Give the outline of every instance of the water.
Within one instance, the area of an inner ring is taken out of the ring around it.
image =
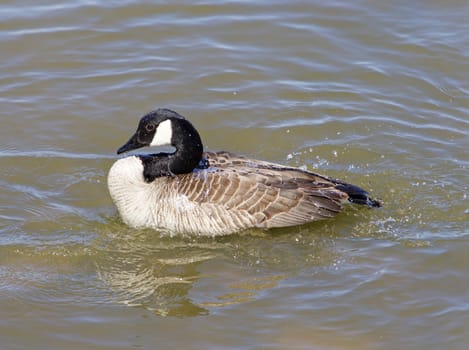
[[[181,1],[168,3],[75,1],[57,4],[46,0],[31,3],[9,1],[1,9],[0,112],[0,337],[3,349],[183,348],[188,349],[466,349],[469,338],[468,250],[469,246],[469,82],[469,5],[463,0],[400,2],[340,1],[242,2]],[[106,190],[106,175],[117,150],[131,135],[140,116],[156,107],[172,108],[189,118],[199,130],[208,150],[226,150],[294,166],[301,166],[363,186],[385,203],[380,210],[351,207],[335,219],[306,226],[211,239],[164,237],[153,231],[128,229],[120,220]]]

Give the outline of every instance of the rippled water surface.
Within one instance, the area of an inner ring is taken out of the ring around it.
[[[54,2],[4,2],[0,12],[0,118],[0,336],[2,349],[102,349],[107,348],[262,349],[467,349],[469,338],[469,26],[468,1],[290,1]],[[128,139],[141,115],[157,107],[169,107],[188,117],[199,129],[208,150],[229,150],[253,157],[307,168],[360,185],[385,203],[379,211],[351,206],[335,219],[301,227],[212,238],[165,237],[154,231],[129,229],[120,221],[106,188],[106,173],[117,157],[114,151]]]

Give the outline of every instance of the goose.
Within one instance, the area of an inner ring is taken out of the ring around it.
[[[111,167],[108,176],[108,189],[124,223],[133,228],[154,228],[162,233],[210,236],[231,234],[253,228],[266,229],[299,225],[314,221],[333,217],[343,209],[343,205],[348,202],[374,207],[381,207],[380,201],[372,199],[365,190],[357,186],[305,170],[241,156],[226,151],[214,152],[204,152],[200,135],[193,125],[185,118],[176,112],[168,109],[157,109],[141,117],[135,134],[116,153],[120,154],[148,146],[172,146],[175,150],[171,153],[137,154],[118,159]]]

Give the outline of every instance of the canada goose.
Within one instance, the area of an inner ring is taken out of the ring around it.
[[[212,236],[232,233],[250,228],[268,228],[292,226],[335,216],[342,208],[342,204],[348,201],[373,207],[380,207],[380,202],[369,197],[366,191],[354,185],[296,168],[248,158],[225,152],[203,152],[203,145],[198,132],[189,121],[174,111],[167,109],[157,109],[142,117],[135,133],[128,142],[117,150],[119,154],[146,146],[172,145],[176,150],[172,153],[161,153],[129,156],[116,161],[111,168],[108,177],[108,185],[111,196],[124,222],[134,228],[153,228],[172,233],[207,235]]]

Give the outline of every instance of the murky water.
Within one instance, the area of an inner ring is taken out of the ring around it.
[[[269,349],[466,349],[469,342],[469,151],[469,4],[464,0],[399,2],[347,1],[160,2],[45,2],[8,2],[0,8],[0,116],[0,336],[2,349],[101,349],[106,348]],[[208,239],[164,237],[153,231],[128,229],[120,220],[106,189],[106,174],[115,157],[115,150],[127,140],[141,115],[156,107],[172,108],[189,118],[199,128],[207,149],[231,151],[284,164],[302,166],[361,185],[385,203],[381,210],[351,207],[336,219],[295,228]]]

